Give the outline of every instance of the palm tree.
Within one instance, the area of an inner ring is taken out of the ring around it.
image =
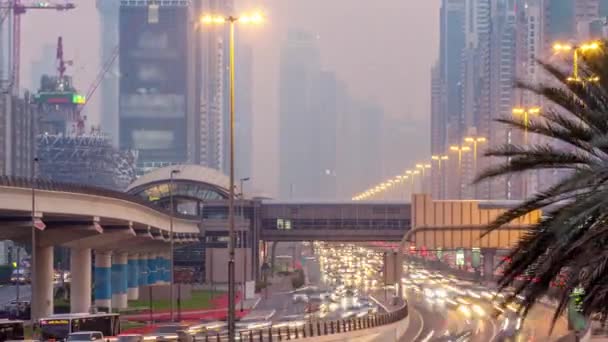
[[[557,67],[541,62],[542,67],[559,82],[559,86],[518,84],[518,87],[536,93],[552,104],[544,109],[538,118],[527,123],[515,118],[502,118],[497,121],[518,130],[527,128],[529,132],[542,137],[545,142],[523,146],[507,144],[489,150],[485,156],[503,157],[505,161],[482,172],[475,182],[537,170],[563,170],[565,175],[558,183],[531,196],[516,207],[502,214],[488,227],[488,231],[494,230],[516,218],[537,209],[543,209],[544,215],[540,222],[532,226],[510,253],[510,263],[506,265],[504,274],[498,282],[502,290],[513,284],[518,276],[527,274],[526,281],[516,286],[514,297],[519,294],[524,297],[521,313],[526,314],[535,302],[549,290],[552,280],[565,275],[565,287],[553,319],[554,323],[567,307],[570,295],[576,289],[583,289],[582,313],[587,317],[598,312],[605,317],[608,312],[608,54],[603,52],[584,58],[581,74],[587,76],[599,76],[599,82],[567,82],[567,75]]]

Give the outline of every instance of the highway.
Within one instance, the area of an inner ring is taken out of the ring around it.
[[[496,304],[500,297],[495,297],[495,292],[479,285],[442,275],[438,272],[419,268],[406,275],[404,279],[405,296],[410,306],[410,326],[402,341],[409,341],[432,342],[447,341],[446,336],[454,337],[464,334],[470,334],[470,341],[478,342],[529,341],[554,341],[567,333],[567,321],[560,317],[551,335],[549,335],[550,323],[554,308],[539,303],[529,314],[525,320],[520,320],[513,307],[507,308],[498,316],[493,315],[497,313]]]

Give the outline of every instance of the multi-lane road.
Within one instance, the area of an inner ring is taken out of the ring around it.
[[[559,320],[550,335],[550,328],[553,308],[540,303],[533,308],[525,320],[521,319],[515,311],[513,306],[506,308],[500,315],[496,315],[498,309],[496,293],[489,289],[485,289],[481,286],[442,275],[438,272],[429,272],[423,270],[406,275],[405,294],[410,306],[410,324],[407,332],[402,341],[436,342],[447,341],[446,336],[455,336],[470,335],[468,340],[476,342],[531,341],[554,341],[567,333],[567,323],[564,318]]]

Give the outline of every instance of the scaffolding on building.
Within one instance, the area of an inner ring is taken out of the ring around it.
[[[47,178],[55,181],[84,184],[118,190],[123,190],[136,178],[136,169],[137,151],[120,151],[113,147],[109,137],[94,132],[90,134],[71,136],[43,134],[38,136],[39,174],[41,178]]]

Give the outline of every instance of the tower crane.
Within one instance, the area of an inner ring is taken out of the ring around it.
[[[47,10],[66,11],[74,9],[76,7],[73,3],[55,4],[44,1],[33,1],[26,3],[22,3],[21,0],[10,0],[0,2],[0,9],[5,9],[7,10],[4,15],[0,17],[0,25],[10,10],[13,14],[12,31],[12,37],[13,45],[11,51],[12,60],[10,81],[8,89],[19,89],[20,57],[20,42],[21,38],[20,31],[21,26],[19,18],[30,10]]]

